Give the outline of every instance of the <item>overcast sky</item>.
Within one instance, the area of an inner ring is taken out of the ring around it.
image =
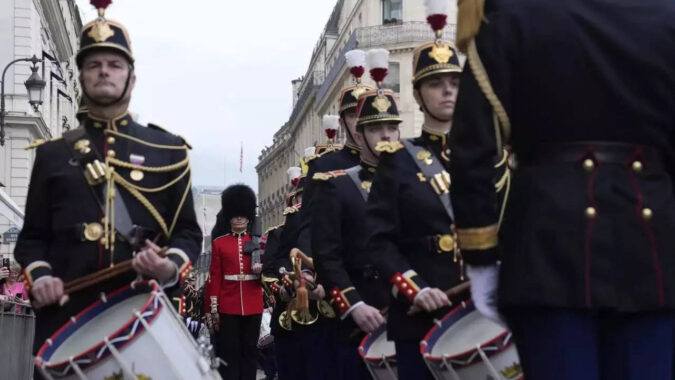
[[[129,31],[136,63],[137,81],[130,109],[138,115],[141,123],[152,122],[186,138],[192,145],[193,185],[223,186],[243,181],[257,190],[255,167],[259,153],[265,145],[271,145],[273,133],[289,118],[292,102],[290,81],[305,73],[312,51],[335,4],[335,0],[273,0],[251,1],[221,0],[114,0],[106,13],[106,17],[122,22]],[[96,18],[96,12],[87,0],[77,0],[84,24]],[[244,149],[243,173],[239,172],[240,145],[243,141]]]

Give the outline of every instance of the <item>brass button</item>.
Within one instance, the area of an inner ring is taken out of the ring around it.
[[[644,208],[642,211],[642,215],[643,219],[648,220],[650,220],[653,216],[653,211],[649,208]]]
[[[98,122],[94,122],[94,127],[99,128],[101,128],[103,126],[102,123]]]
[[[632,168],[634,172],[638,173],[642,171],[643,170],[643,166],[642,162],[635,160],[632,164]]]
[[[122,120],[120,124],[123,126],[129,125],[128,124],[128,120]]]
[[[402,283],[401,286],[401,288],[405,289],[406,287],[407,289],[407,283]]]
[[[410,288],[407,292],[408,295],[412,295],[413,294],[413,290],[411,289]]]
[[[107,143],[110,144],[115,144],[116,141],[114,137],[111,136],[107,138]]]
[[[583,167],[587,172],[591,172],[594,168],[595,165],[593,160],[591,159],[585,159],[583,162]]]
[[[441,252],[451,252],[455,249],[454,248],[455,241],[452,235],[442,235],[439,240],[438,243],[438,247],[440,248]]]
[[[585,214],[587,218],[592,219],[594,219],[597,215],[597,210],[593,207],[587,207],[585,210]]]
[[[107,157],[114,158],[116,154],[114,150],[108,150],[106,154],[107,154]]]

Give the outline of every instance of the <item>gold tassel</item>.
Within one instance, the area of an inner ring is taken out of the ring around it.
[[[466,53],[468,49],[469,42],[478,34],[483,17],[484,7],[484,0],[458,0],[458,15],[456,45],[461,52]]]

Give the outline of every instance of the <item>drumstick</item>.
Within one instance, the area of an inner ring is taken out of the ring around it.
[[[132,263],[133,259],[129,259],[107,268],[88,274],[65,284],[64,289],[64,294],[70,294],[85,289],[119,275],[133,270]],[[162,248],[159,254],[160,257],[164,257],[166,253],[167,248]]]

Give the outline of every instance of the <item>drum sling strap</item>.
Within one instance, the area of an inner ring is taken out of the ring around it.
[[[367,201],[369,193],[364,189],[362,185],[362,181],[359,176],[359,174],[362,169],[360,165],[358,165],[351,168],[345,170],[345,171],[356,187],[364,200]]]
[[[91,139],[84,127],[80,127],[63,133],[63,138],[71,153],[73,161],[78,163],[89,186],[92,195],[99,207],[102,213],[105,213],[105,204],[103,200],[106,199],[106,185],[99,194],[99,190],[105,181],[105,173],[106,169],[94,144],[91,143]],[[117,196],[114,203],[115,221],[114,228],[123,238],[133,244],[138,229],[133,223],[126,205],[122,196]],[[114,189],[117,194],[120,194],[119,190],[116,185]],[[102,193],[103,199],[98,195]]]
[[[454,222],[454,213],[449,193],[450,185],[450,176],[441,163],[433,154],[429,157],[421,153],[426,150],[423,146],[419,146],[412,143],[411,139],[400,139],[407,151],[437,195],[450,219]]]

